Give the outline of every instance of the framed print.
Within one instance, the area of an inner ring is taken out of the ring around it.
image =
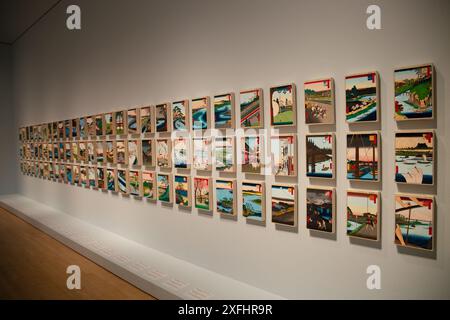
[[[53,122],[52,125],[52,140],[57,140],[58,138],[58,122]],[[24,132],[26,136],[25,135],[25,140],[29,140],[28,131],[26,131]],[[26,130],[26,128],[23,129]]]
[[[127,126],[125,124],[125,111],[118,111],[113,113],[114,119],[114,134],[117,135],[126,135],[127,133],[126,128],[127,130]]]
[[[96,162],[99,164],[103,164],[105,161],[105,143],[102,141],[97,141],[95,144],[95,155],[91,162]]]
[[[112,168],[107,168],[106,171],[106,176],[107,190],[109,191],[116,192],[118,191],[117,182],[117,170]]]
[[[79,161],[79,157],[78,144],[77,142],[72,142],[71,144],[72,154],[72,158],[74,162],[75,162]],[[48,155],[46,147],[44,151],[45,157],[46,158],[48,158]]]
[[[214,96],[213,102],[214,114],[214,123],[216,129],[226,129],[235,127],[234,108],[234,93],[225,93],[227,94],[218,95]]]
[[[95,142],[93,141],[88,141],[86,142],[87,156],[87,161],[92,163],[96,162],[96,157]]]
[[[275,184],[271,186],[271,199],[272,219],[272,223],[293,227],[297,226],[297,185]]]
[[[73,167],[72,165],[72,170],[73,184],[76,185],[80,185],[80,177],[81,179],[80,172],[80,166],[78,165],[74,165]]]
[[[96,168],[90,166],[88,167],[87,168],[88,186],[93,188],[97,188],[97,187]]]
[[[272,173],[277,176],[297,176],[297,151],[296,134],[287,135],[271,136],[271,151]]]
[[[49,139],[48,129],[47,125],[42,125],[41,128],[43,129],[41,129],[43,140],[46,141]]]
[[[327,78],[311,81],[304,82],[305,123],[309,125],[314,124],[335,124],[335,107],[334,86],[334,82],[333,78]]]
[[[335,188],[312,187],[308,187],[306,191],[306,202],[307,218],[306,224],[308,229],[322,232],[333,233],[335,232]]]
[[[165,104],[160,104],[155,106],[155,114],[156,128],[156,132],[170,132],[171,130],[170,125],[171,127],[170,112],[170,103],[163,103]]]
[[[142,139],[142,145],[141,149],[142,155],[142,165],[143,165],[147,167],[154,167],[155,165],[155,152],[154,139]]]
[[[189,131],[189,118],[190,120],[189,110],[188,105],[189,107],[189,100],[184,100],[180,101],[174,102],[172,104],[172,126],[174,131]]]
[[[145,106],[147,107],[142,107],[140,110],[140,121],[141,133],[145,134],[152,133],[154,132],[153,123],[153,108],[150,106]]]
[[[94,116],[89,116],[85,118],[86,120],[87,135],[92,138],[96,136],[97,131],[96,124],[96,120]]]
[[[175,204],[179,205],[179,206],[188,208],[191,207],[191,196],[190,181],[190,177],[186,175],[174,175],[174,184],[175,200]]]
[[[434,68],[432,64],[425,64],[397,69],[394,71],[395,93],[395,99],[394,103],[395,109],[394,118],[398,121],[410,120],[433,119],[434,117],[434,106],[435,102],[434,95]]]
[[[374,71],[366,73],[350,75],[345,78],[346,98],[346,119],[347,123],[366,122],[374,122],[378,121],[379,105],[379,91],[378,87],[379,79],[378,73]]]
[[[156,173],[152,171],[142,171],[142,181],[143,193],[143,197],[148,199],[151,200],[156,200]]]
[[[180,137],[176,137],[173,141],[173,155],[174,167],[180,169],[186,169],[190,168],[189,145],[189,140],[188,138]]]
[[[209,129],[210,117],[210,101],[209,97],[204,97],[200,98],[194,99],[192,101],[192,130],[204,130]]]
[[[434,250],[434,231],[435,227],[434,222],[434,197],[432,196],[415,195],[407,194],[397,194],[395,197],[395,244],[399,246],[407,247],[432,251]]]
[[[115,152],[116,148],[115,147],[115,141],[106,141],[105,144],[105,153],[106,161],[108,164],[112,164],[116,163],[116,159]]]
[[[78,144],[79,154],[79,160],[83,162],[87,162],[87,156],[86,143],[84,141],[80,141]]]
[[[140,197],[142,193],[141,188],[141,172],[137,170],[129,170],[128,173],[128,190],[129,194],[136,197]]]
[[[127,149],[127,145],[126,141],[122,140],[117,140],[115,143],[115,150],[116,148],[115,157],[115,163],[119,164],[126,165],[128,164]]]
[[[243,181],[242,184],[241,194],[242,198],[242,205],[243,215],[246,219],[258,221],[265,222],[265,197],[264,184],[263,182]]]
[[[139,109],[134,108],[127,111],[127,126],[128,134],[140,134],[138,120],[139,122],[138,111]]]
[[[251,128],[256,129],[264,127],[264,114],[263,97],[263,93],[262,89],[258,88],[259,89],[245,90],[240,92],[240,122],[241,128]]]
[[[65,135],[65,139],[70,139],[71,137],[71,120],[66,120],[64,121]],[[41,128],[40,126],[36,127],[38,128],[37,135],[38,133],[38,140],[42,140],[41,132]]]
[[[212,193],[211,178],[199,177],[194,177],[194,202],[195,208],[206,211],[212,211]]]
[[[263,135],[259,136],[246,136],[241,138],[241,148],[242,152],[241,161],[241,171],[245,173],[262,174],[263,167],[262,162],[263,156],[262,152],[263,148]]]
[[[66,169],[64,164],[60,164],[59,167],[59,180],[57,181],[62,182],[64,182],[62,183],[66,182]],[[33,175],[33,172],[30,173]],[[32,167],[31,169],[33,169]]]
[[[171,174],[158,173],[157,176],[157,199],[162,202],[168,203],[172,203],[172,181]]]
[[[71,122],[72,122],[71,126],[72,134],[72,138],[76,139],[77,137],[78,139],[78,119],[72,119]],[[47,138],[48,140],[48,137]]]
[[[307,177],[316,178],[321,178],[334,179],[335,175],[335,138],[333,133],[328,134],[322,134],[306,135],[306,173]]]
[[[351,180],[374,181],[380,181],[380,169],[379,142],[379,135],[377,131],[373,133],[357,133],[347,134],[347,179]]]
[[[104,134],[104,118],[102,114],[100,114],[95,116],[95,124],[96,136],[99,137],[103,136]]]
[[[435,138],[434,131],[431,130],[427,131],[406,131],[396,132],[395,137],[395,182],[400,183],[413,184],[432,185],[434,184],[434,158]]]
[[[209,171],[212,169],[211,142],[211,137],[202,137],[198,138],[194,137],[192,141],[193,141],[193,168],[197,170]]]
[[[113,135],[114,133],[114,122],[113,113],[105,113],[104,116],[104,128],[105,126],[104,133],[106,135]]]
[[[61,161],[65,161],[66,160],[65,149],[65,143],[63,142],[59,142],[58,144],[59,152],[59,156]],[[34,152],[34,157],[38,156],[37,155],[36,153],[37,151],[36,149]],[[31,149],[34,150],[34,149],[35,148]]]
[[[84,187],[88,187],[88,182],[89,184],[88,177],[87,172],[88,174],[87,167],[85,166],[80,166],[80,186]]]
[[[96,174],[97,184],[97,188],[103,190],[107,189],[107,187],[105,177],[105,171],[106,169],[102,167],[97,167],[95,168]]]
[[[86,118],[80,116],[78,124],[79,130],[79,134],[81,139],[86,139],[88,136],[86,120]]]
[[[73,184],[73,170],[72,165],[65,165],[65,181],[69,184]]]
[[[283,85],[270,88],[270,107],[271,125],[275,127],[280,126],[296,126],[296,99],[295,84],[291,83],[292,84]]]
[[[376,241],[380,239],[380,201],[380,193],[378,192],[357,190],[349,190],[347,193],[347,235],[353,237]]]
[[[127,170],[125,169],[117,169],[117,183],[119,192],[124,195],[128,195],[129,193],[128,189],[127,176]]]
[[[58,123],[58,138],[60,139],[64,139],[64,123],[65,122],[61,121],[59,122]]]
[[[141,165],[140,157],[140,153],[138,140],[128,140],[127,150],[128,162],[129,165],[136,166]]]
[[[216,179],[215,184],[215,206],[216,212],[224,216],[237,216],[236,193],[236,180],[228,179]]]
[[[214,150],[215,156],[215,167],[217,171],[226,172],[235,172],[235,148],[234,137],[226,137],[222,136],[220,137],[216,137],[215,140]]]
[[[171,144],[171,140],[169,139],[157,139],[156,142],[156,159],[157,165],[161,168],[165,168],[167,169],[172,167],[172,163]]]

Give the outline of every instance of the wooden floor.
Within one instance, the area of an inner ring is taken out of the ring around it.
[[[155,299],[147,294],[89,260],[27,223],[0,207],[0,299],[140,299]],[[67,277],[66,270],[68,265],[78,265],[81,270],[81,290],[69,290],[66,286]]]

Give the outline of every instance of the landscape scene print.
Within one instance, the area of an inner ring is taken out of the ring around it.
[[[172,105],[172,115],[173,129],[176,131],[187,131],[188,129],[188,103],[187,99],[182,101],[174,102]]]
[[[271,138],[272,172],[274,175],[281,176],[296,176],[296,136],[292,135],[287,135],[285,136],[274,136]]]
[[[290,226],[296,226],[296,190],[294,186],[278,185],[272,185],[271,196],[272,218],[273,223],[285,225]]]
[[[313,230],[331,233],[334,232],[334,216],[333,193],[333,189],[307,188],[306,200],[307,208],[307,228]]]
[[[223,215],[227,215],[232,216],[236,215],[235,208],[235,202],[234,181],[228,180],[221,180],[217,179],[215,188],[216,192],[216,211]]]
[[[355,191],[347,191],[347,235],[349,236],[372,240],[378,240],[379,230],[379,198],[378,193],[363,192]]]
[[[394,71],[395,89],[395,120],[422,119],[426,119],[433,118],[433,65],[424,65],[408,68],[398,69]]]
[[[379,165],[378,142],[378,135],[375,133],[371,134],[347,134],[347,178],[351,180],[379,181]]]
[[[234,128],[234,116],[233,112],[234,112],[233,108],[234,100],[233,94],[229,93],[227,94],[214,96],[214,103],[213,101],[214,109],[214,118],[215,128],[219,129]]]
[[[205,178],[195,177],[194,180],[194,198],[195,208],[202,210],[209,211],[212,209],[211,206],[212,205],[210,199],[211,199],[210,190],[210,185],[211,181],[209,178]]]
[[[434,209],[433,197],[429,197],[409,195],[395,195],[395,242],[397,245],[428,250],[433,250],[433,233],[434,223],[433,219]]]
[[[259,128],[263,127],[262,90],[260,89],[252,89],[254,90],[240,91],[240,122],[242,128]]]
[[[307,166],[306,171],[306,175],[309,177],[324,178],[333,179],[334,168],[333,139],[334,139],[333,135],[329,134],[324,135],[314,135],[306,136],[306,164]]]
[[[158,174],[157,177],[157,197],[159,201],[170,203],[172,202],[171,194],[171,190],[170,175],[168,174]]]
[[[265,220],[265,216],[263,208],[264,203],[263,188],[263,183],[243,182],[242,185],[242,202],[243,216],[250,220],[254,220],[263,222]]]
[[[190,201],[189,178],[189,177],[181,175],[175,175],[174,179],[175,201],[176,204],[185,207],[189,207],[191,206]]]
[[[333,85],[333,79],[325,79],[314,81],[305,82],[304,86],[305,106],[305,124],[333,124],[335,121],[334,100]]]
[[[274,87],[270,88],[270,101],[271,126],[292,126],[296,124],[295,96],[295,84],[283,85],[285,86]]]
[[[260,174],[262,169],[261,158],[261,152],[262,140],[261,142],[262,137],[258,136],[248,136],[246,137],[242,137],[241,143],[242,153],[242,163],[241,168],[242,172]]]
[[[204,130],[208,129],[208,115],[209,101],[208,97],[202,97],[204,98],[193,99],[192,102],[192,129],[195,130]]]
[[[143,195],[143,197],[151,200],[155,200],[156,198],[156,192],[155,173],[153,172],[143,171],[142,174]]]
[[[377,121],[378,117],[378,91],[377,93],[378,76],[376,72],[349,76],[345,77],[346,93],[346,120],[350,123],[372,121]]]
[[[159,132],[168,132],[169,130],[169,107],[167,103],[163,104],[157,105],[155,107],[155,111],[156,131]]]
[[[215,166],[217,171],[230,172],[235,172],[234,157],[234,142],[233,137],[215,137],[215,144],[214,148],[215,152]]]
[[[434,134],[431,130],[430,132],[402,132],[396,133],[395,142],[395,154],[396,162],[395,167],[396,171],[395,180],[396,182],[412,184],[433,184],[434,166]]]

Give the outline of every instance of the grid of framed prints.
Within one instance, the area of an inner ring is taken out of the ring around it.
[[[270,87],[268,93],[270,134],[261,134],[259,130],[265,128],[263,89],[259,88],[240,91],[236,102],[234,92],[186,100],[150,105],[19,128],[21,170],[24,174],[96,190],[102,190],[186,209],[219,214],[222,218],[230,217],[236,220],[239,216],[265,226],[267,219],[278,227],[298,228],[298,214],[306,217],[306,228],[312,232],[335,233],[337,229],[336,188],[336,136],[333,127],[336,122],[334,80],[332,76],[304,82],[304,113],[306,126],[314,125],[314,133],[306,133],[301,142],[306,144],[299,162],[297,146],[297,114],[296,87],[294,83]],[[377,131],[352,131],[353,127],[363,128],[367,123],[380,122],[380,77],[377,71],[353,74],[345,77],[345,116],[349,129],[345,137],[346,161],[341,167],[352,187],[346,191],[346,211],[345,230],[348,237],[379,242],[381,235],[381,196],[376,183],[366,190],[354,188],[367,182],[381,182],[381,134]],[[395,153],[393,182],[418,186],[436,185],[436,133],[432,128],[417,130],[399,130],[393,134]],[[394,93],[392,112],[396,121],[421,120],[432,120],[436,115],[434,68],[433,64],[423,64],[394,70]],[[435,250],[435,196],[419,194],[395,194],[395,244],[401,247],[426,250]],[[304,170],[309,181],[320,182],[328,179],[327,186],[307,185],[304,199],[298,199],[298,175]],[[273,182],[268,184],[258,176],[273,175]],[[270,205],[270,218],[266,219],[266,200]],[[237,127],[242,129],[242,135],[232,131]],[[265,150],[269,150],[269,159],[265,159]],[[237,179],[239,172],[246,179]]]

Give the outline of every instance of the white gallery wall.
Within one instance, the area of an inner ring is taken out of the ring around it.
[[[417,0],[377,1],[353,0],[331,1],[272,0],[106,1],[63,1],[13,46],[13,81],[16,127],[72,118],[144,105],[224,93],[259,87],[263,88],[266,105],[265,124],[269,127],[268,92],[269,86],[293,82],[297,85],[298,109],[299,179],[276,179],[271,175],[264,177],[267,188],[274,182],[298,182],[299,224],[297,232],[281,230],[271,223],[268,209],[266,226],[248,224],[240,213],[237,221],[199,213],[195,210],[178,210],[176,206],[161,205],[30,177],[17,176],[20,193],[96,225],[169,254],[288,298],[450,298],[450,152],[449,148],[450,134],[450,42],[450,2],[443,0],[421,1]],[[393,70],[398,67],[432,62],[436,69],[437,118],[433,121],[413,121],[399,125],[393,119]],[[432,253],[410,250],[399,250],[394,244],[394,195],[397,191],[436,195],[437,205],[436,251]],[[437,182],[435,186],[397,186],[394,180],[394,130],[437,128]],[[382,130],[382,181],[378,183],[351,183],[346,179],[345,134],[350,131]],[[345,122],[345,75],[374,70],[380,73],[381,123],[349,126]],[[377,243],[351,240],[346,236],[346,191],[349,187],[382,191],[381,241]],[[304,123],[302,86],[304,81],[331,76],[335,79],[336,105],[336,125],[308,128]],[[305,133],[325,131],[336,132],[337,178],[335,182],[310,180],[305,177]],[[335,186],[337,193],[337,222],[335,236],[312,235],[306,228],[305,190],[308,185]],[[79,4],[82,12],[82,31],[70,31],[65,28],[66,9],[69,4]],[[366,7],[377,3],[382,9],[382,29],[374,31],[366,29]],[[381,290],[368,290],[366,269],[370,264],[381,267]],[[237,179],[251,178],[238,171]],[[270,199],[266,196],[266,207],[270,209]]]

